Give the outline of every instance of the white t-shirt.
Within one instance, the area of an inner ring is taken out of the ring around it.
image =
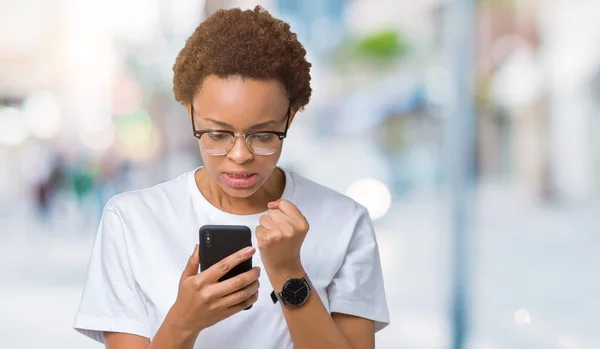
[[[103,331],[130,333],[152,339],[158,330],[177,295],[179,278],[199,237],[199,227],[208,224],[231,224],[248,226],[253,231],[252,242],[256,246],[255,228],[262,214],[234,215],[221,211],[207,201],[197,187],[194,178],[195,170],[180,175],[174,179],[149,188],[122,193],[111,199],[105,206],[93,247],[86,281],[74,326],[76,330],[100,342],[104,342]],[[282,197],[294,203],[309,221],[310,229],[301,248],[301,261],[327,311],[355,315],[375,321],[376,330],[380,330],[390,322],[384,288],[378,247],[371,220],[366,209],[348,197],[309,180],[297,174],[285,171],[286,183]],[[238,313],[201,332],[194,348],[242,348],[272,349],[294,348],[279,302],[273,305],[270,295],[272,288],[265,272],[260,275],[260,297],[251,310]],[[253,257],[253,264],[262,266],[259,250]]]

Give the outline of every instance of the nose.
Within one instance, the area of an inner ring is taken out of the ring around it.
[[[228,154],[227,153],[228,158],[240,164],[244,163],[249,160],[252,159],[253,155],[249,150],[246,144],[244,137],[239,136],[236,137],[232,148]]]

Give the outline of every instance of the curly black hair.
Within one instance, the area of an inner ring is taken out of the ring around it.
[[[222,77],[237,76],[258,79],[277,79],[285,86],[292,111],[301,110],[308,104],[312,90],[310,86],[310,64],[306,59],[306,51],[297,38],[296,34],[291,32],[289,24],[273,17],[259,5],[252,10],[243,11],[238,8],[217,11],[198,26],[176,58],[174,66],[173,88],[176,100],[183,103],[190,103],[205,78],[211,75]]]

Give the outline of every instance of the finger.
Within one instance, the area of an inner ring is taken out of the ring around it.
[[[182,273],[181,280],[183,280],[187,278],[198,274],[199,266],[199,257],[198,244],[196,244],[194,248],[194,250],[192,254],[189,258],[185,268],[183,272]]]
[[[217,303],[217,307],[222,308],[229,308],[244,302],[250,298],[254,296],[254,294],[259,290],[260,284],[258,280],[257,280],[243,288],[221,298]]]
[[[265,228],[261,226],[257,226],[255,229],[257,241],[258,243],[258,247],[261,248],[263,244],[268,237],[270,235],[268,230]]]
[[[219,262],[214,264],[203,273],[209,282],[216,282],[228,272],[233,268],[239,264],[249,259],[256,252],[255,247],[249,246],[225,258]]]
[[[240,290],[255,282],[259,279],[260,275],[260,267],[257,266],[247,271],[232,278],[223,281],[217,284],[214,289],[216,294],[220,297],[226,296],[230,294]]]
[[[264,215],[260,217],[259,222],[260,226],[261,226],[270,231],[278,229],[279,223],[275,221],[268,215]]]
[[[283,212],[286,215],[291,218],[299,217],[303,217],[302,213],[300,211],[294,204],[289,201],[284,199],[281,199],[277,201],[277,206],[276,208]]]
[[[255,291],[257,292],[243,302],[232,306],[228,308],[227,309],[227,317],[228,317],[241,311],[249,307],[258,301],[259,291]]]
[[[270,218],[274,221],[280,224],[284,224],[291,223],[290,218],[285,215],[281,210],[277,209],[269,209],[267,213]]]

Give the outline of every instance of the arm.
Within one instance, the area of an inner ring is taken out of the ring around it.
[[[359,317],[337,313],[331,316],[323,304],[316,291],[312,291],[306,303],[297,308],[281,305],[288,328],[296,349],[311,348],[342,348],[346,349],[357,348],[373,348],[375,328],[373,321]],[[280,291],[288,278],[301,278],[306,274],[300,259],[300,248],[309,228],[307,220],[292,203],[286,200],[280,200],[269,204],[268,214],[260,218],[260,225],[256,230],[258,246],[261,251],[261,257],[271,284],[275,290]]]
[[[375,349],[375,326],[373,320],[341,313],[332,313],[332,317],[334,321],[351,344],[353,348]]]
[[[338,341],[347,340],[347,345],[353,348],[375,349],[374,336],[374,326],[373,321],[367,319],[339,313],[333,313],[330,319],[328,312],[324,318],[319,308],[325,310],[317,295],[308,300],[306,306],[317,303],[317,307],[313,306],[297,316],[298,312],[283,310],[295,346],[299,348],[306,347],[311,347],[311,343],[304,343],[303,338],[308,339],[316,334],[329,340],[332,332],[341,332],[342,337]],[[192,348],[196,337],[184,333],[170,326],[163,324],[155,337],[151,347],[148,338],[123,333],[105,332],[106,349],[140,349],[155,348]],[[331,318],[336,323],[332,326],[330,322]],[[331,327],[333,331],[326,330],[327,327]],[[324,340],[317,338],[320,343]],[[335,338],[330,342],[335,343]],[[334,346],[328,344],[328,348]],[[306,333],[312,334],[308,337]]]
[[[147,338],[131,334],[114,332],[105,332],[105,343],[107,349],[192,349],[199,333],[195,333],[178,327],[169,317],[173,315],[167,315],[167,317],[156,334],[152,342]]]
[[[374,349],[375,345],[374,338],[374,324],[372,320],[339,313],[334,313],[330,316],[323,304],[317,292],[313,290],[305,304],[298,308],[282,306],[285,319],[295,348],[299,349],[308,348],[347,348]],[[306,274],[301,267],[294,271],[274,273],[269,275],[272,284],[276,290],[280,290],[287,279],[291,277],[301,278]]]

